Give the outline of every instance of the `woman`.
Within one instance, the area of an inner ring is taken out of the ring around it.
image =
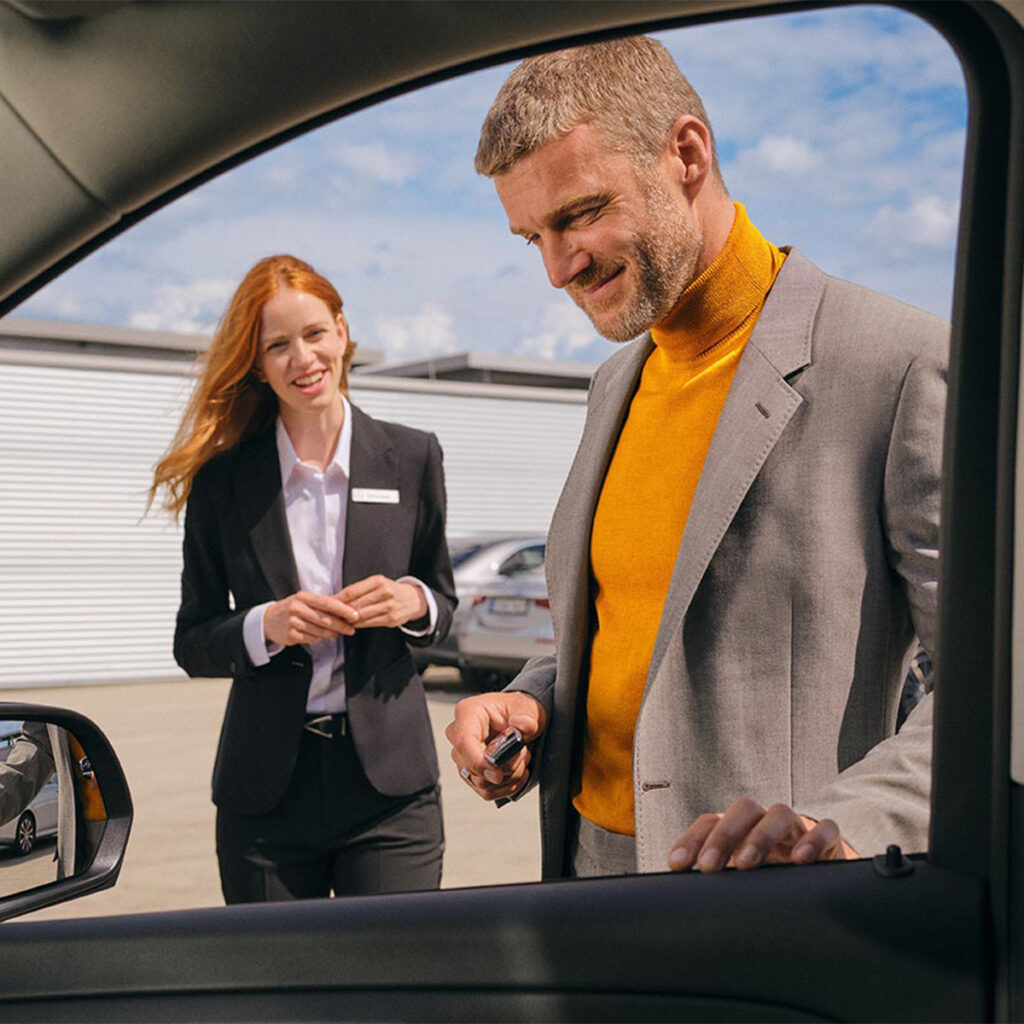
[[[171,450],[157,466],[150,500],[164,487],[173,513],[186,507],[182,597],[175,630],[174,657],[190,676],[233,677],[214,770],[218,862],[227,903],[436,888],[440,881],[443,842],[436,758],[424,694],[407,646],[435,644],[447,633],[456,599],[444,533],[445,501],[441,450],[434,435],[372,419],[347,401],[347,376],[354,349],[336,289],[309,265],[291,256],[272,256],[257,263],[241,281],[205,358],[197,386]]]

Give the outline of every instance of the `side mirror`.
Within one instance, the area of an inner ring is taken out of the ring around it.
[[[131,799],[124,773],[109,741],[89,719],[71,711],[38,705],[0,702],[0,921],[113,886],[122,863],[133,816]]]

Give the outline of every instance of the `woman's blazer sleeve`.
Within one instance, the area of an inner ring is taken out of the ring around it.
[[[181,601],[177,617],[174,640],[174,659],[192,677],[233,677],[243,673],[250,663],[244,645],[243,624],[246,609],[232,609],[229,593],[228,576],[219,518],[216,486],[219,467],[208,463],[196,476],[187,504],[183,548],[183,567],[181,579]]]
[[[446,502],[442,449],[435,435],[429,434],[419,495],[415,535],[409,573],[431,589],[437,606],[437,619],[433,632],[420,636],[405,635],[406,642],[414,646],[426,646],[440,642],[447,635],[457,601],[445,532]]]

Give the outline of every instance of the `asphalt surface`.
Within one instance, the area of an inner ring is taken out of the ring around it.
[[[93,720],[109,738],[122,762],[132,793],[136,815],[121,875],[115,888],[30,914],[19,920],[38,920],[214,906],[222,905],[214,847],[214,809],[210,799],[210,781],[218,734],[228,691],[227,680],[183,680],[165,682],[0,691],[0,700],[56,705],[79,711]],[[443,733],[457,700],[465,695],[452,671],[428,670],[427,677],[428,702],[440,763],[446,846],[442,884],[444,888],[538,880],[540,867],[537,791],[499,810],[477,798],[457,775]],[[6,893],[55,878],[52,839],[24,860],[0,853],[0,892]]]

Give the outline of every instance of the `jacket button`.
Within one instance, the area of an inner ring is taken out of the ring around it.
[[[641,786],[642,792],[647,792],[660,789],[665,789],[670,787],[670,780],[653,780],[643,782]]]

